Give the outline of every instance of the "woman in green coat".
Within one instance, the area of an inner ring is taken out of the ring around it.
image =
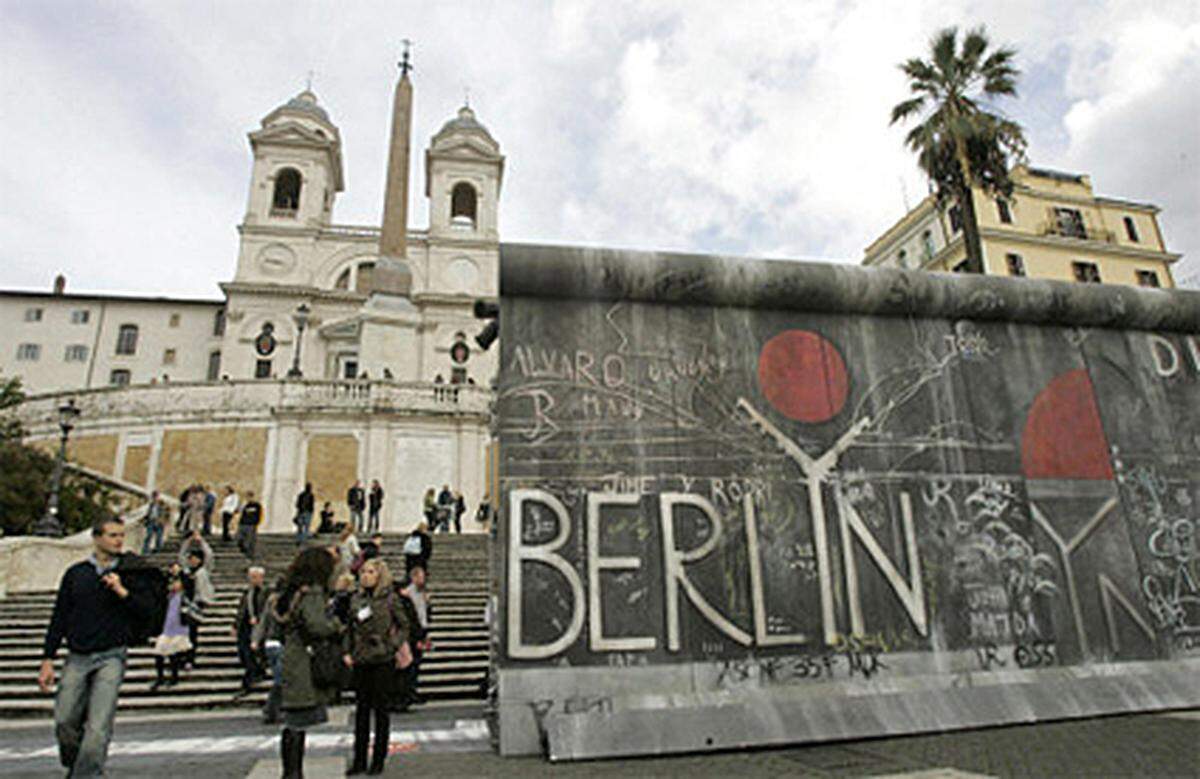
[[[400,608],[393,590],[391,574],[383,558],[372,558],[364,563],[359,572],[359,587],[350,600],[349,627],[346,635],[344,661],[353,672],[353,685],[355,692],[355,726],[352,764],[346,774],[382,774],[387,755],[390,732],[389,707],[396,684],[403,678],[399,672],[413,662],[408,643],[409,626],[405,612]],[[375,720],[375,738],[369,771],[366,764],[371,716]]]
[[[276,604],[276,616],[282,626],[283,636],[282,670],[281,675],[283,721],[284,725],[281,737],[281,754],[285,779],[302,776],[306,729],[327,721],[326,705],[336,700],[337,689],[317,686],[313,677],[310,647],[321,641],[337,641],[342,628],[340,623],[328,613],[328,585],[335,566],[334,557],[325,548],[309,548],[299,553],[287,571],[285,584]]]

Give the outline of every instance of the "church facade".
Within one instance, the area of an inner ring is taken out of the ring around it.
[[[421,519],[421,498],[428,487],[460,489],[472,510],[486,496],[487,418],[497,358],[472,339],[482,326],[472,313],[475,301],[497,298],[498,209],[504,163],[499,145],[466,105],[436,132],[424,152],[424,191],[430,202],[430,224],[422,231],[406,227],[413,90],[404,64],[396,90],[383,227],[333,224],[333,208],[344,185],[341,132],[309,89],[268,113],[248,138],[253,157],[235,275],[221,285],[223,300],[202,301],[69,294],[61,277],[49,293],[0,292],[0,323],[17,336],[0,359],[0,376],[19,376],[31,398],[20,409],[33,443],[51,448],[57,443],[56,407],[71,396],[83,411],[71,437],[70,458],[81,466],[133,487],[175,495],[195,482],[256,493],[267,506],[267,530],[289,530],[294,498],[306,482],[343,517],[346,491],[355,480],[379,480],[385,490],[384,529],[405,531]]]

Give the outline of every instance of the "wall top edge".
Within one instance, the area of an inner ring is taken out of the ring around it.
[[[833,313],[982,320],[1192,333],[1200,333],[1200,291],[1147,289],[1125,286],[875,268],[841,263],[758,259],[729,256],[533,244],[501,243],[500,288],[502,299],[520,297],[688,304]]]

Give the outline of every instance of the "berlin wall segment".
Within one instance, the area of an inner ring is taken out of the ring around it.
[[[742,260],[739,270],[673,257],[595,255],[584,250],[516,250],[502,260],[502,348],[497,407],[502,509],[495,552],[501,577],[497,662],[502,751],[536,749],[548,714],[609,715],[640,695],[734,693],[860,697],[884,680],[945,696],[997,684],[1019,687],[1086,676],[1200,667],[1200,295],[1170,292],[1152,299],[1041,283],[1012,290],[991,280],[893,274],[885,286],[859,268],[832,284],[824,267]],[[1200,701],[1195,682],[1163,699],[1081,703],[1077,713]],[[745,290],[767,277],[775,287],[804,292],[807,274],[819,279],[821,302],[799,295],[787,307]],[[567,267],[575,281],[532,290],[530,278],[554,279]],[[988,714],[992,722],[1030,714],[1026,709]],[[938,317],[913,314],[921,300],[930,301]],[[885,302],[846,295],[857,285]],[[962,726],[933,719],[921,727]]]

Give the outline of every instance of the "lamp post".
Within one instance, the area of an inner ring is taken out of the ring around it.
[[[306,303],[302,303],[293,314],[292,317],[297,329],[297,338],[294,353],[293,363],[287,374],[287,378],[302,378],[303,374],[300,365],[302,340],[304,331],[310,321],[310,308]]]
[[[60,491],[67,450],[68,437],[75,424],[75,420],[81,413],[72,397],[58,407],[59,425],[61,433],[59,450],[51,480],[50,491],[45,515],[33,527],[33,535],[51,537],[63,537],[64,530],[58,515]]]

